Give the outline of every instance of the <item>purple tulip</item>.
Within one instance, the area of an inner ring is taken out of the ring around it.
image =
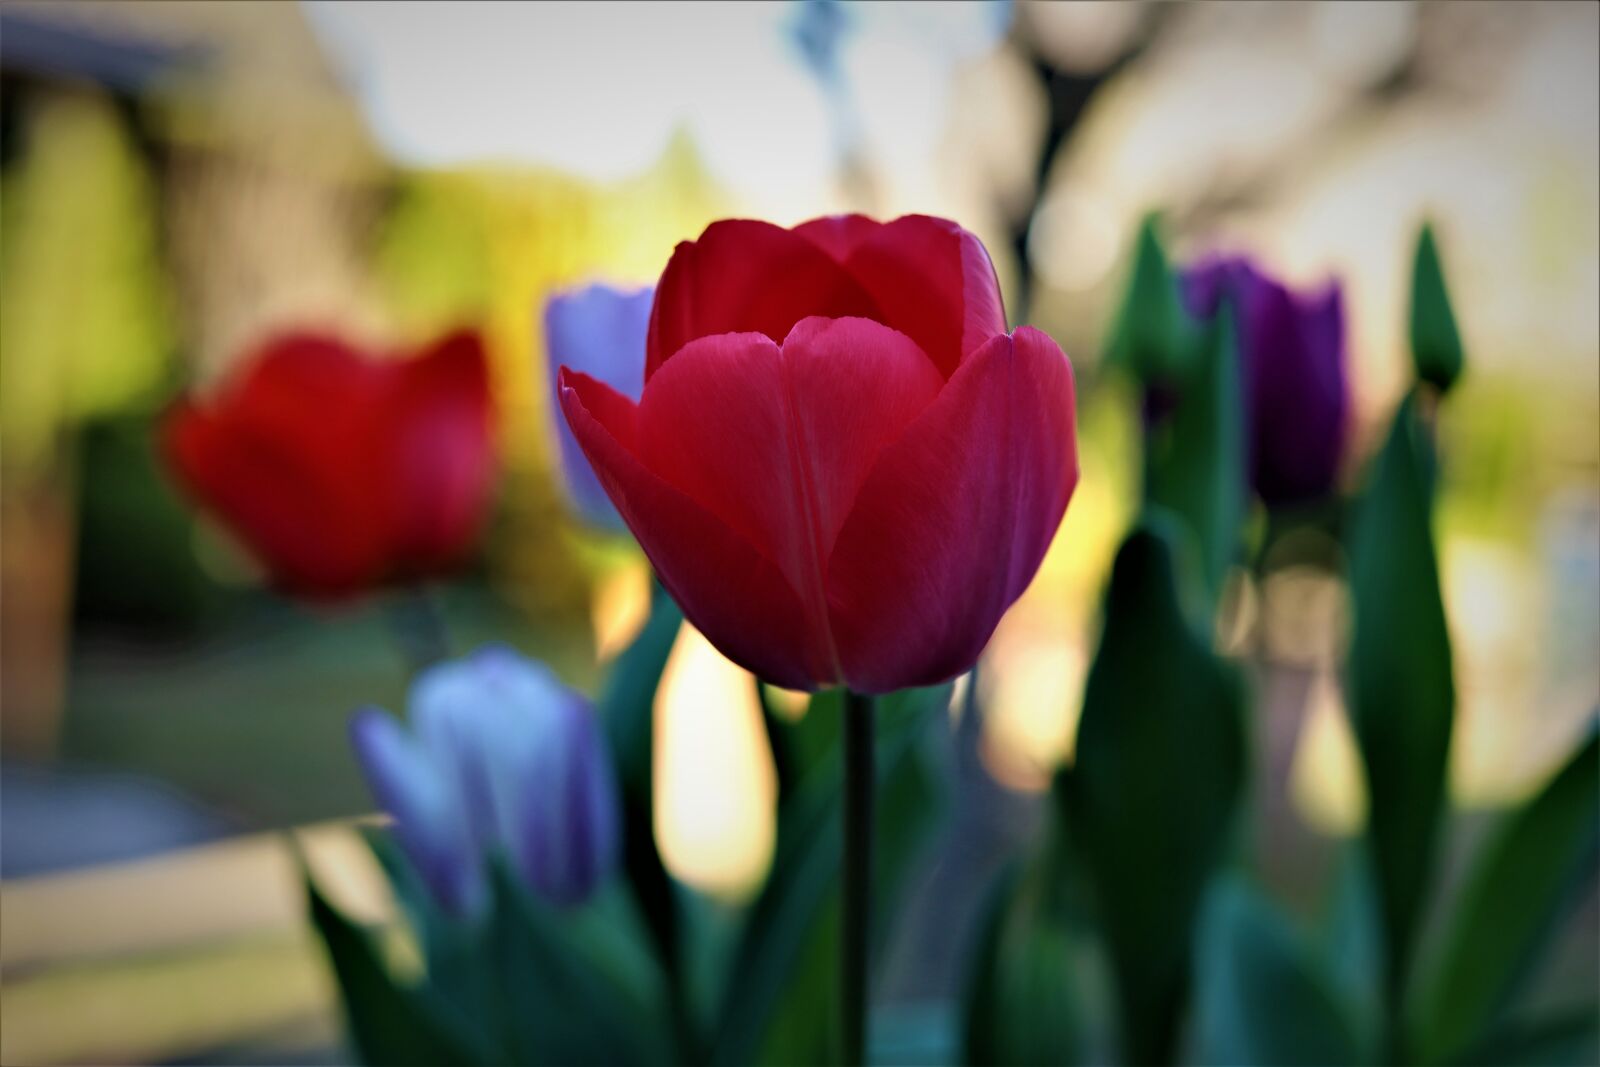
[[[629,291],[599,284],[557,293],[548,299],[543,313],[550,395],[558,396],[557,375],[563,365],[581,371],[637,401],[643,386],[646,340],[654,293],[652,286]],[[626,528],[558,409],[555,417],[564,479],[571,502],[582,517],[594,525],[621,531]]]
[[[1345,329],[1341,290],[1335,281],[1312,293],[1296,293],[1257,269],[1247,258],[1218,256],[1205,259],[1182,272],[1182,292],[1189,313],[1210,319],[1225,296],[1235,301],[1249,430],[1248,443],[1250,481],[1257,493],[1268,506],[1305,502],[1328,494],[1335,486],[1346,440],[1349,400],[1346,376]]]
[[[351,722],[352,738],[358,760],[379,805],[393,817],[401,845],[440,904],[455,915],[479,915],[488,902],[487,857],[501,852],[525,884],[556,904],[575,904],[586,898],[615,866],[620,838],[619,799],[608,752],[596,718],[583,698],[561,684],[548,669],[505,648],[489,647],[467,657],[432,667],[417,679],[410,692],[411,729],[377,707],[361,710]]]

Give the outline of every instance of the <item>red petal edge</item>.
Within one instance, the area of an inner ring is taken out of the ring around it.
[[[607,492],[687,619],[729,658],[765,680],[784,687],[811,689],[834,683],[826,654],[817,646],[806,626],[798,597],[774,564],[700,505],[646,468],[631,449],[637,437],[635,405],[616,391],[586,375],[563,367],[558,378],[563,412]]]
[[[937,399],[878,460],[842,530],[829,563],[828,586],[833,629],[847,683],[863,692],[885,692],[944,681],[972,667],[1004,613],[1030,583],[1060,522],[1078,478],[1073,378],[1070,364],[1052,338],[1026,326],[991,340],[962,365]]]

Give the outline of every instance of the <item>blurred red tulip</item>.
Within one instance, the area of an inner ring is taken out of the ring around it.
[[[1008,334],[993,265],[978,238],[948,220],[909,216],[887,224],[847,215],[815,220],[791,230],[747,219],[713,223],[696,242],[680,243],[659,283],[650,326],[644,391],[638,404],[605,384],[564,367],[561,394],[565,415],[611,498],[685,614],[725,655],[773,684],[808,689],[844,684],[867,693],[948,680],[972,666],[1003,614],[1030,582],[1057,528],[1078,478],[1071,364],[1048,336],[1026,326]]]
[[[338,338],[310,333],[281,334],[262,345],[214,396],[182,398],[168,414],[162,429],[167,462],[196,499],[254,552],[281,588],[301,596],[324,600],[359,593],[381,583],[423,577],[449,570],[471,549],[484,518],[492,484],[494,462],[487,364],[479,336],[465,331],[445,336],[411,359],[373,359]]]

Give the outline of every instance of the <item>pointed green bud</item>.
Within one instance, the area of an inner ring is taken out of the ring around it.
[[[1431,223],[1425,224],[1418,240],[1414,262],[1410,316],[1410,342],[1414,365],[1419,380],[1431,383],[1442,392],[1447,391],[1461,375],[1464,362],[1463,347],[1450,300]]]
[[[1193,331],[1180,300],[1179,289],[1157,231],[1155,214],[1145,216],[1138,233],[1127,291],[1108,346],[1108,360],[1124,368],[1144,385],[1176,382],[1184,378],[1195,353],[1191,335]]]

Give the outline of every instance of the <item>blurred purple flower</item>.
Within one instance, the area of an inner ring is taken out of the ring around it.
[[[1245,257],[1213,256],[1184,270],[1181,287],[1187,310],[1198,317],[1211,318],[1225,296],[1235,301],[1249,433],[1247,450],[1251,484],[1268,506],[1303,502],[1324,496],[1335,487],[1345,444],[1349,401],[1346,374],[1345,329],[1341,290],[1335,281],[1312,293],[1296,293],[1259,270]]]
[[[562,365],[583,372],[637,401],[643,388],[646,340],[654,293],[652,286],[628,291],[597,283],[584,288],[559,292],[549,297],[543,313],[550,395],[558,395],[557,376]],[[619,532],[626,529],[564,418],[553,418],[557,428],[564,479],[571,502],[587,522]]]
[[[419,677],[410,692],[411,729],[379,708],[362,709],[350,723],[355,752],[378,804],[393,817],[401,845],[442,907],[457,915],[478,915],[488,903],[487,857],[499,851],[526,885],[557,904],[574,904],[586,898],[615,866],[620,838],[617,786],[598,722],[584,698],[562,685],[546,667],[502,647],[488,647],[462,659],[434,666]]]

